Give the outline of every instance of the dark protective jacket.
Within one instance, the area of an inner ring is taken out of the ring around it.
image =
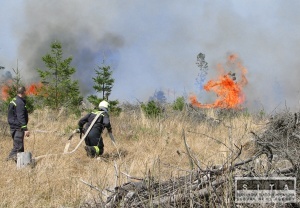
[[[98,113],[102,113],[101,114],[97,120],[92,128],[92,129],[96,129],[99,130],[100,134],[101,134],[105,127],[108,131],[109,132],[113,131],[111,126],[108,112],[104,111],[100,110],[102,111],[94,111],[90,113],[89,113],[79,120],[78,125],[80,130],[84,129],[87,130]],[[84,133],[84,130],[83,131]]]
[[[8,109],[8,122],[10,126],[11,130],[20,130],[27,131],[28,117],[28,112],[26,106],[26,101],[24,98],[17,96],[10,102]]]

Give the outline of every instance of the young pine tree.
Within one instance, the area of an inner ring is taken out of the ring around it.
[[[112,71],[109,66],[103,65],[105,66],[98,66],[98,69],[95,69],[96,75],[96,77],[93,77],[94,83],[96,84],[92,87],[96,90],[95,91],[102,94],[102,98],[97,97],[96,95],[91,95],[87,97],[88,101],[94,105],[96,107],[103,100],[108,100],[110,104],[110,111],[115,114],[120,114],[121,110],[117,105],[119,104],[118,100],[111,100],[109,101],[109,97],[113,88],[114,80],[112,77]]]
[[[80,96],[78,80],[74,81],[70,78],[76,71],[76,69],[70,65],[72,60],[72,56],[63,60],[63,53],[62,46],[60,42],[55,41],[51,45],[51,52],[42,57],[42,59],[45,64],[46,68],[45,70],[37,69],[41,79],[43,85],[41,89],[40,95],[43,100],[44,105],[48,106],[53,109],[57,110],[63,106],[73,110],[77,109],[79,104],[82,99],[82,96]]]
[[[17,89],[21,86],[25,86],[27,88],[24,84],[22,80],[20,71],[17,65],[17,70],[13,69],[15,75],[10,78],[12,79],[7,80],[2,86],[2,94],[4,102],[1,102],[1,107],[0,105],[1,111],[6,112],[9,104],[12,100],[12,99],[16,97],[17,93]],[[35,96],[30,95],[29,97],[27,94],[26,99],[26,106],[29,113],[32,113],[35,109],[35,104],[34,106],[35,100]]]

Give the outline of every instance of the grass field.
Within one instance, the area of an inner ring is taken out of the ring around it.
[[[205,120],[197,119],[197,114],[190,114],[186,111],[180,112],[167,112],[159,118],[153,119],[146,118],[139,109],[122,112],[120,116],[112,116],[111,121],[115,138],[118,146],[114,146],[110,140],[106,130],[103,135],[105,147],[103,158],[93,159],[87,157],[84,148],[84,143],[72,154],[62,154],[70,133],[76,128],[79,117],[67,116],[63,112],[60,114],[46,110],[36,111],[30,115],[29,128],[31,132],[31,136],[25,139],[25,152],[32,152],[33,158],[44,155],[48,155],[36,161],[35,167],[28,166],[18,170],[15,162],[5,160],[12,147],[12,141],[6,121],[6,115],[1,116],[2,123],[0,139],[0,207],[79,207],[85,203],[94,204],[102,198],[104,200],[110,194],[108,190],[128,182],[128,176],[143,178],[150,174],[160,180],[166,180],[171,177],[176,177],[186,174],[186,170],[191,169],[183,138],[184,136],[192,154],[196,157],[201,167],[208,167],[212,165],[224,163],[230,154],[229,148],[234,148],[234,144],[239,146],[251,140],[250,131],[254,131],[261,127],[251,116],[239,115],[222,120],[219,124]],[[78,135],[74,135],[69,151],[73,150],[80,140]],[[209,110],[204,113],[210,118],[216,118],[215,111]],[[98,188],[92,188],[83,182]]]

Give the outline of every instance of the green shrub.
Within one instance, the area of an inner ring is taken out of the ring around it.
[[[141,107],[143,111],[146,115],[147,116],[152,118],[156,118],[157,117],[162,113],[162,109],[160,108],[159,104],[158,104],[154,101],[152,101],[154,100],[150,101],[146,104],[141,104]]]
[[[184,107],[185,103],[185,100],[183,96],[179,97],[174,101],[174,102],[172,106],[173,110],[177,110],[182,111]]]

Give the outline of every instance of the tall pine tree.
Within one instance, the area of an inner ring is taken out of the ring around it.
[[[44,84],[41,89],[40,95],[43,100],[44,105],[48,106],[53,109],[57,110],[63,106],[73,110],[76,109],[82,99],[80,95],[78,80],[74,81],[70,78],[76,71],[76,69],[70,65],[72,60],[72,56],[63,60],[63,53],[62,46],[60,42],[55,41],[51,45],[51,53],[47,53],[42,59],[46,65],[46,69],[37,69],[41,79],[42,83]]]
[[[203,88],[204,83],[207,75],[208,73],[208,64],[205,60],[205,54],[201,53],[200,52],[197,56],[197,61],[196,63],[200,70],[200,71],[196,79],[196,84],[199,88],[200,89],[202,90]]]

